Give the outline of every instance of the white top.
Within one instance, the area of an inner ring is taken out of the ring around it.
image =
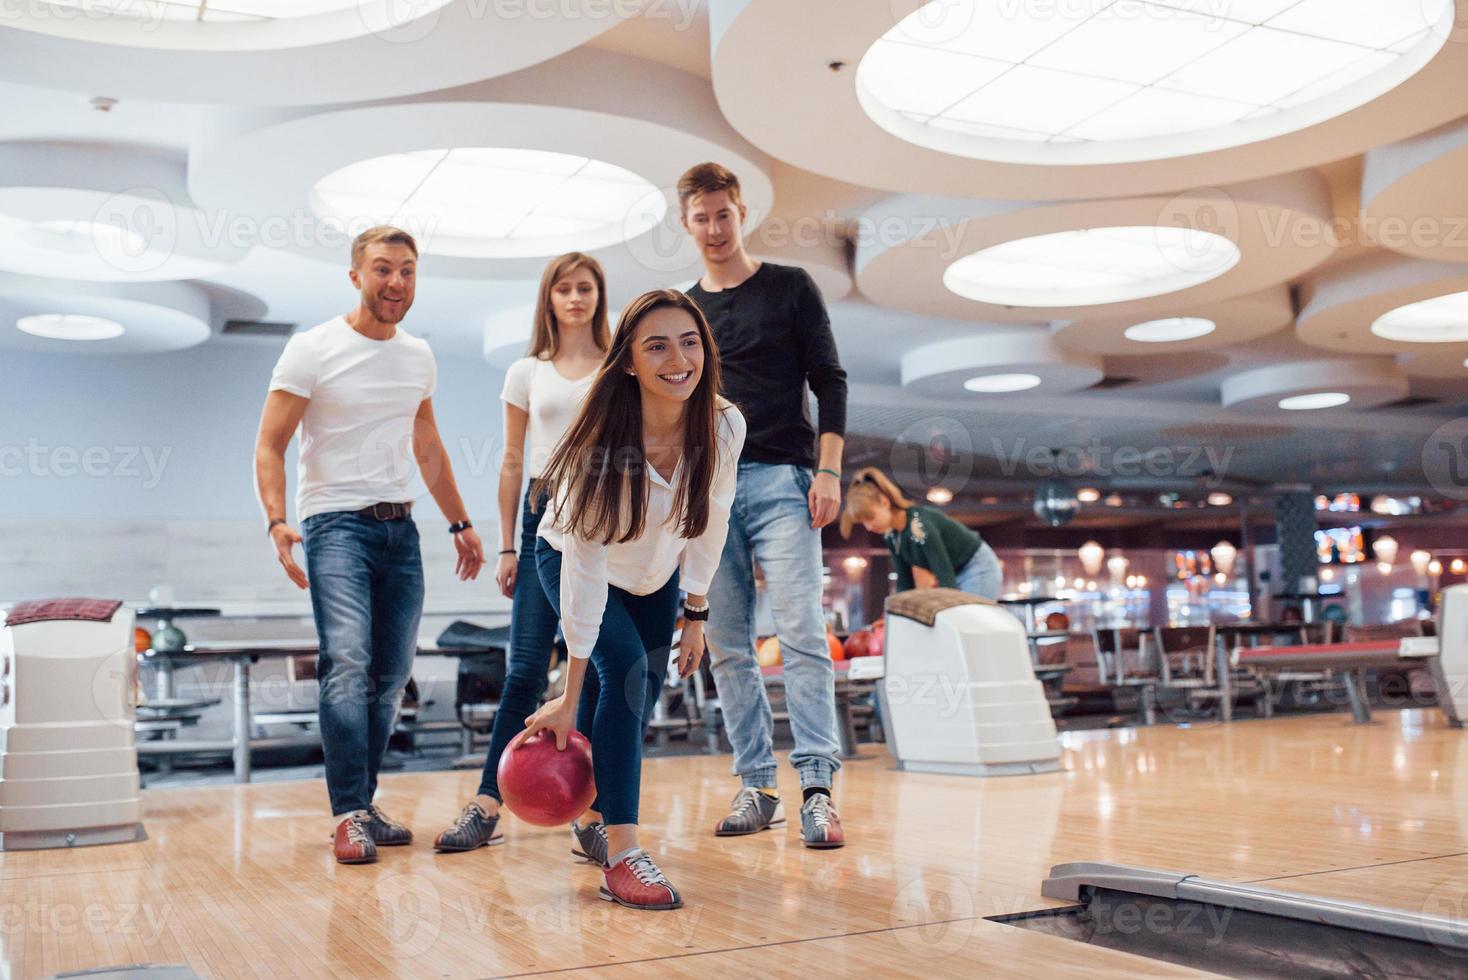
[[[525,454],[525,471],[532,480],[541,476],[557,444],[575,419],[597,373],[593,371],[581,379],[573,381],[563,376],[549,360],[528,356],[514,362],[507,371],[501,395],[501,400],[528,412]]]
[[[340,317],[290,337],[275,367],[269,386],[310,400],[301,421],[297,503],[298,521],[320,513],[358,510],[379,502],[407,502],[413,498],[412,481],[417,469],[411,441],[414,419],[422,403],[434,393],[437,377],[435,358],[427,343],[398,327],[392,339],[380,341],[363,336]]]
[[[563,555],[560,580],[561,626],[570,656],[588,658],[600,632],[609,585],[639,596],[653,593],[666,584],[676,568],[681,571],[680,587],[689,594],[706,595],[725,544],[736,486],[738,463],[746,432],[746,422],[738,409],[721,398],[717,435],[717,460],[706,530],[696,540],[678,536],[676,525],[669,520],[683,461],[679,461],[670,484],[652,466],[647,467],[647,511],[643,534],[632,542],[605,544],[562,533],[554,525],[565,495],[564,484],[548,506],[538,534]]]

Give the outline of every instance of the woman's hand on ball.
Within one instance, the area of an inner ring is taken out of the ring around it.
[[[548,702],[526,719],[526,740],[540,730],[549,730],[554,733],[558,750],[565,750],[570,732],[574,726],[575,716],[575,707],[563,696]]]

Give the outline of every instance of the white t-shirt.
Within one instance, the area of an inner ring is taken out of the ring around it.
[[[573,381],[563,376],[549,360],[527,356],[514,362],[507,371],[501,395],[501,400],[528,412],[525,454],[525,472],[532,479],[539,477],[548,463],[557,444],[575,419],[596,375],[595,370],[579,380]]]
[[[561,627],[571,657],[589,658],[600,631],[610,585],[636,595],[648,595],[665,585],[676,568],[681,571],[680,588],[691,595],[706,595],[721,558],[737,483],[738,463],[746,433],[745,419],[736,407],[721,398],[716,436],[717,462],[711,489],[708,521],[704,533],[694,540],[681,537],[669,519],[683,464],[681,459],[670,483],[649,465],[647,472],[646,518],[642,535],[633,541],[606,545],[559,532],[554,526],[565,497],[564,484],[548,507],[537,533],[562,554],[560,582]]]
[[[391,340],[379,341],[363,336],[340,317],[290,337],[275,367],[269,386],[310,400],[301,421],[297,505],[298,521],[320,513],[359,510],[378,502],[410,502],[416,466],[411,439],[414,419],[422,402],[434,393],[437,377],[436,364],[428,343],[398,328]]]

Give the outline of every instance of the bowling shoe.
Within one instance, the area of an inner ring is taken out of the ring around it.
[[[600,890],[600,896],[603,900],[615,902],[626,907],[645,910],[669,910],[681,908],[683,904],[681,897],[647,853],[638,847],[629,851],[615,864],[604,867],[604,883]]]
[[[369,831],[374,843],[379,846],[400,846],[410,844],[413,838],[412,831],[406,826],[392,819],[376,805],[370,805],[368,809],[370,816]]]
[[[831,849],[845,846],[844,833],[838,814],[830,797],[824,793],[814,793],[801,807],[802,838],[806,847],[818,849]]]
[[[360,810],[347,815],[337,826],[334,837],[334,852],[337,862],[345,864],[357,864],[370,863],[376,860],[376,846],[371,836],[370,827],[371,816],[368,810]]]
[[[742,787],[731,804],[731,812],[716,826],[716,836],[736,836],[752,834],[776,826],[784,825],[786,821],[782,804],[777,797],[772,797],[752,787]]]
[[[434,848],[441,852],[454,852],[474,850],[479,847],[502,844],[505,838],[503,833],[497,831],[499,815],[489,816],[477,803],[470,801],[463,809],[454,827],[439,834],[434,841]]]
[[[601,822],[593,822],[584,826],[574,821],[571,826],[573,841],[572,854],[600,867],[606,865],[608,858],[608,845],[605,827]]]

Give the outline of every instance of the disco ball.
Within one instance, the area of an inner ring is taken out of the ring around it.
[[[1040,485],[1035,492],[1033,510],[1036,516],[1052,527],[1062,526],[1075,516],[1081,506],[1074,488],[1063,482],[1052,481]]]

